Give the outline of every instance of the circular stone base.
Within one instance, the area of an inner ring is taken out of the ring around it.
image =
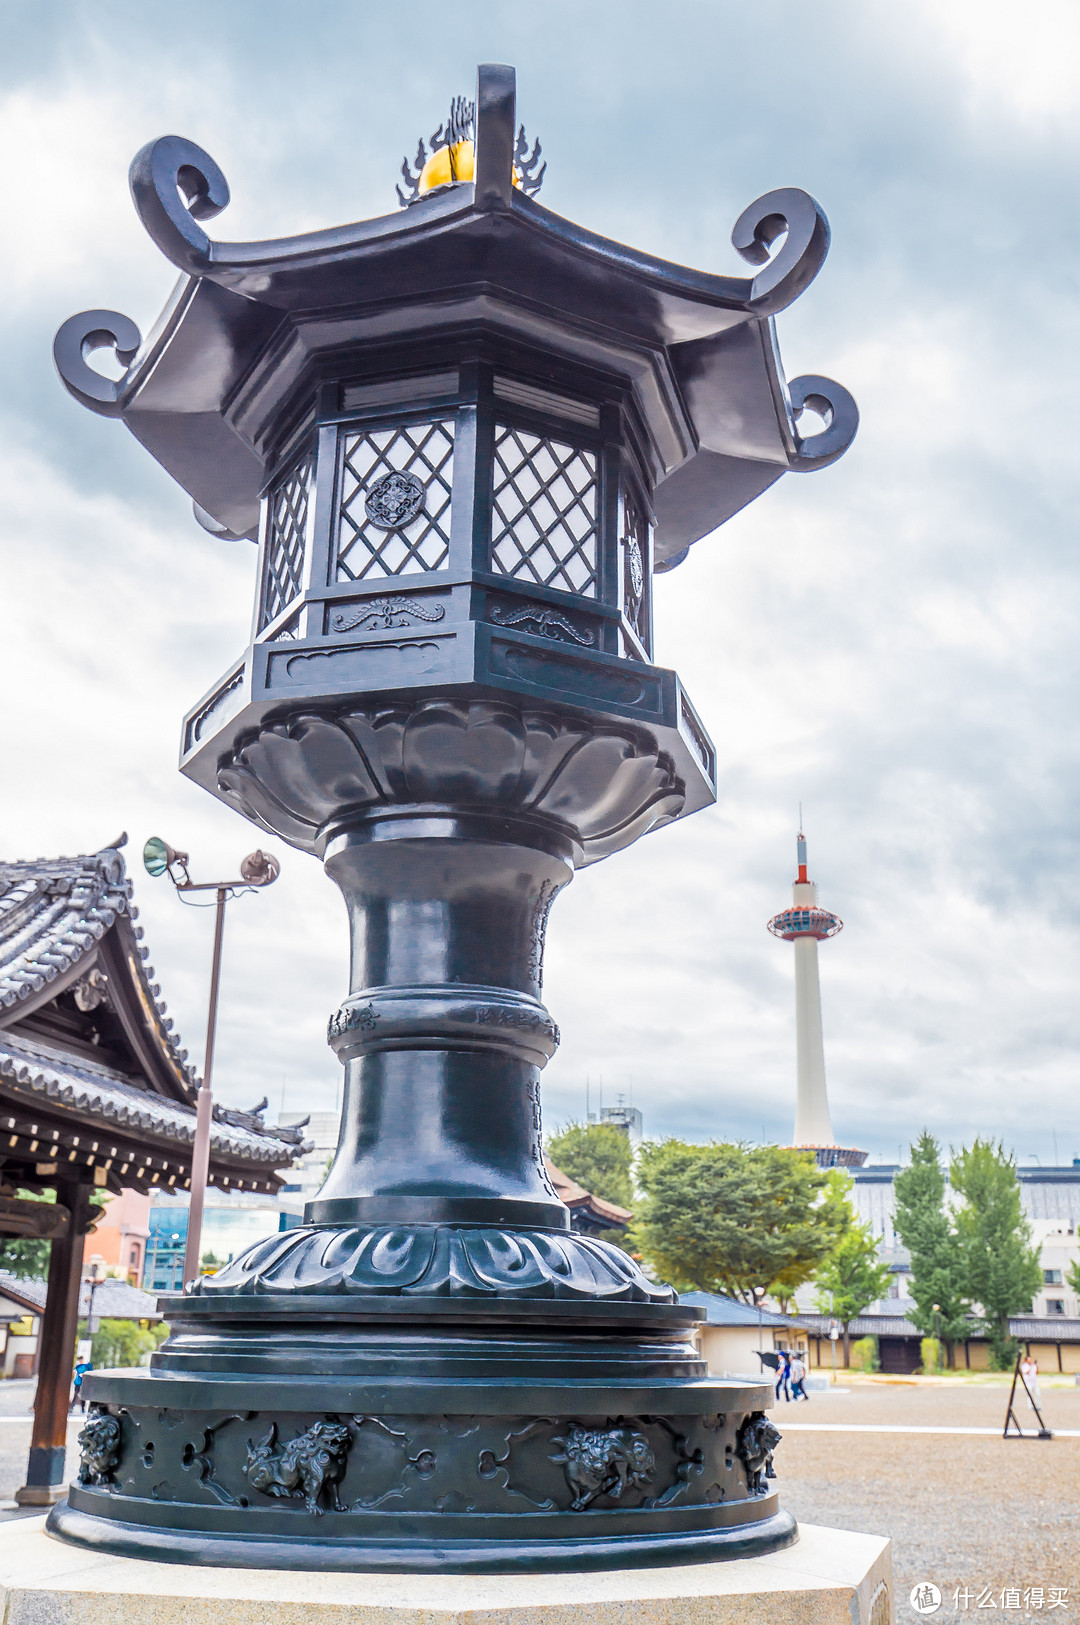
[[[798,1543],[768,1556],[667,1567],[603,1569],[584,1574],[551,1572],[495,1574],[290,1573],[139,1561],[64,1545],[46,1537],[41,1518],[0,1524],[0,1605],[6,1625],[106,1625],[131,1618],[141,1625],[466,1625],[470,1621],[499,1625],[667,1625],[841,1625],[892,1625],[890,1542],[880,1537],[803,1525]]]

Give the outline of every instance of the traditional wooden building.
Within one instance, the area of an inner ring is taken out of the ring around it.
[[[52,1244],[38,1358],[39,1379],[27,1482],[17,1496],[24,1504],[48,1504],[61,1494],[68,1399],[76,1337],[84,1242],[98,1209],[93,1196],[126,1188],[182,1190],[189,1186],[198,1078],[174,1030],[153,974],[120,849],[125,837],[89,856],[0,863],[0,1235],[48,1238]],[[225,1190],[275,1192],[303,1141],[303,1127],[269,1130],[260,1111],[240,1112],[215,1107],[209,1182]]]
[[[579,1233],[614,1239],[609,1232],[624,1232],[633,1218],[632,1212],[598,1197],[581,1186],[560,1170],[545,1157],[545,1169],[557,1194],[570,1211],[571,1228]]]

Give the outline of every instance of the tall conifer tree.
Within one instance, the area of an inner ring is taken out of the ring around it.
[[[935,1137],[926,1130],[910,1148],[910,1163],[896,1176],[894,1229],[911,1256],[911,1274],[908,1289],[914,1304],[907,1317],[924,1335],[939,1337],[945,1344],[949,1366],[954,1365],[956,1341],[970,1334],[970,1293],[967,1286],[965,1255],[945,1205],[945,1174],[940,1159],[940,1147]]]

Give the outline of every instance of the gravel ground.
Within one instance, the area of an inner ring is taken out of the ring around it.
[[[966,1435],[803,1432],[791,1429],[776,1454],[781,1502],[806,1522],[883,1534],[892,1537],[899,1625],[920,1619],[908,1600],[911,1588],[923,1580],[935,1583],[943,1595],[939,1620],[966,1611],[986,1619],[987,1600],[977,1608],[988,1587],[996,1611],[1014,1619],[1051,1617],[1062,1625],[1080,1620],[1080,1438],[1028,1441]],[[1000,1379],[923,1381],[910,1385],[852,1378],[849,1393],[813,1394],[808,1404],[779,1404],[772,1414],[782,1433],[786,1424],[856,1424],[866,1426],[1003,1427],[1009,1385]],[[1080,1388],[1042,1379],[1043,1414],[1050,1429],[1080,1429]],[[1003,1588],[1043,1587],[1043,1610],[1003,1607]],[[1069,1587],[1067,1606],[1048,1611],[1049,1587]],[[974,1593],[966,1608],[955,1592],[966,1586]]]

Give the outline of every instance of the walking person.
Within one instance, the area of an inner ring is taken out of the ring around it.
[[[786,1401],[790,1401],[791,1395],[789,1387],[790,1369],[790,1358],[787,1350],[781,1349],[779,1353],[779,1361],[777,1369],[776,1392],[776,1399],[779,1400],[782,1390]]]
[[[88,1360],[76,1361],[74,1369],[74,1389],[68,1414],[73,1414],[77,1406],[81,1413],[85,1415],[85,1397],[82,1391],[83,1380],[87,1372],[92,1370],[92,1362]]]
[[[792,1355],[790,1363],[791,1395],[792,1400],[809,1400],[803,1385],[807,1372],[800,1350],[796,1350]]]

